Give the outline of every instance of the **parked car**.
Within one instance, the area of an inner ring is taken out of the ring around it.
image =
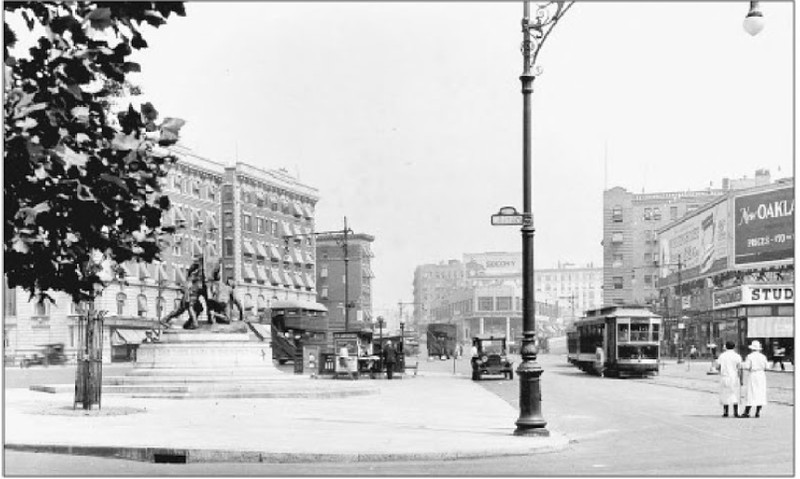
[[[478,355],[471,357],[472,373],[472,380],[480,380],[487,375],[501,375],[509,379],[513,379],[513,361],[509,361],[507,357],[507,348],[505,336],[477,336],[472,338],[472,343],[476,350]]]
[[[67,360],[64,350],[64,343],[56,343],[38,346],[41,348],[40,352],[33,353],[31,356],[25,357],[21,360],[20,365],[22,368],[29,367],[33,365],[45,365],[43,366],[65,364]]]

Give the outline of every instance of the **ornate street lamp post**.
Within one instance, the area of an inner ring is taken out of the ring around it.
[[[522,45],[523,61],[523,72],[520,78],[522,84],[523,104],[523,203],[522,256],[523,336],[521,352],[522,361],[517,371],[520,385],[520,415],[516,422],[515,435],[550,435],[545,427],[547,423],[541,413],[541,404],[540,377],[543,371],[536,361],[537,353],[535,342],[535,314],[534,259],[533,241],[534,233],[532,210],[532,174],[531,99],[534,77],[542,73],[542,68],[536,65],[536,59],[541,47],[555,25],[571,6],[574,2],[551,2],[537,5],[536,18],[531,20],[529,2],[525,1],[522,23],[523,41]]]

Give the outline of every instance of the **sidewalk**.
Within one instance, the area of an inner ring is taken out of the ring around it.
[[[686,361],[679,363],[673,359],[663,360],[658,374],[652,378],[655,383],[662,385],[702,391],[713,393],[717,393],[719,388],[719,376],[715,374],[707,374],[711,368],[711,361],[707,359],[702,360]],[[767,396],[768,402],[786,405],[794,405],[794,366],[786,362],[786,371],[774,370],[767,370]]]
[[[104,394],[102,410],[72,410],[72,393],[47,394],[21,389],[5,390],[5,445],[7,449],[109,456],[156,462],[349,462],[363,461],[436,460],[522,455],[565,448],[569,442],[564,435],[550,430],[550,437],[518,437],[512,435],[518,411],[500,398],[464,377],[436,375],[393,381],[372,381],[380,391],[377,395],[327,399],[296,398],[246,399],[141,399]],[[319,384],[326,380],[307,380]]]

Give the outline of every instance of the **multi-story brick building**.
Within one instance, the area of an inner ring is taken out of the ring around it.
[[[372,281],[374,277],[371,266],[373,236],[361,233],[348,233],[346,243],[344,233],[332,233],[316,236],[317,274],[317,301],[328,308],[328,330],[332,332],[345,331],[345,299],[350,304],[347,325],[348,330],[358,329],[373,321],[372,296]],[[347,274],[345,279],[345,267],[347,267]],[[345,262],[345,245],[347,249]]]
[[[604,191],[603,216],[603,304],[652,304],[658,297],[655,283],[658,272],[658,248],[656,236],[658,230],[724,195],[730,190],[767,184],[771,181],[767,170],[757,170],[755,178],[738,180],[722,179],[723,188],[694,191],[632,194],[620,186]]]
[[[313,302],[316,298],[314,266],[314,209],[318,199],[317,190],[302,184],[282,170],[263,170],[240,162],[225,168],[225,182],[222,189],[222,254],[223,278],[235,278],[239,297],[247,315],[257,315],[266,311],[272,301],[289,299]]]
[[[122,265],[126,276],[111,283],[95,301],[95,309],[107,311],[104,361],[123,356],[144,336],[144,330],[155,328],[158,320],[176,308],[180,286],[186,283],[186,271],[197,255],[204,254],[210,267],[221,257],[224,275],[237,279],[237,295],[251,317],[266,308],[271,300],[295,298],[311,300],[315,299],[313,242],[299,236],[286,250],[283,238],[284,233],[313,232],[313,209],[318,199],[315,189],[308,187],[281,171],[259,169],[241,163],[228,167],[203,157],[182,146],[170,148],[179,159],[170,168],[162,183],[162,191],[170,197],[172,207],[165,213],[162,224],[177,226],[176,233],[167,238],[160,260],[151,264],[131,262]],[[75,317],[83,309],[64,294],[54,293],[55,304],[28,301],[28,294],[19,289],[4,288],[4,348],[7,358],[16,358],[36,351],[41,344],[64,343],[68,353],[73,353],[77,343]]]

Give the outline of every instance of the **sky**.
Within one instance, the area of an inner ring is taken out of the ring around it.
[[[143,71],[132,78],[163,115],[183,118],[182,143],[203,156],[224,163],[237,159],[264,168],[283,168],[320,192],[316,212],[316,231],[341,230],[344,216],[355,233],[373,234],[374,310],[397,309],[397,301],[413,301],[413,270],[419,265],[461,258],[464,253],[522,250],[519,227],[491,226],[489,217],[505,205],[522,209],[522,96],[520,91],[522,2],[321,2],[187,2],[185,18],[172,17],[166,25],[145,35],[150,47],[135,56]],[[533,202],[536,268],[554,267],[560,262],[602,265],[602,191],[618,185],[635,192],[675,191],[720,186],[722,178],[752,177],[757,168],[768,168],[774,178],[793,175],[793,3],[761,2],[766,27],[753,38],[741,28],[748,2],[580,2],[573,6],[543,45],[538,61],[544,73],[535,80],[533,99]]]

